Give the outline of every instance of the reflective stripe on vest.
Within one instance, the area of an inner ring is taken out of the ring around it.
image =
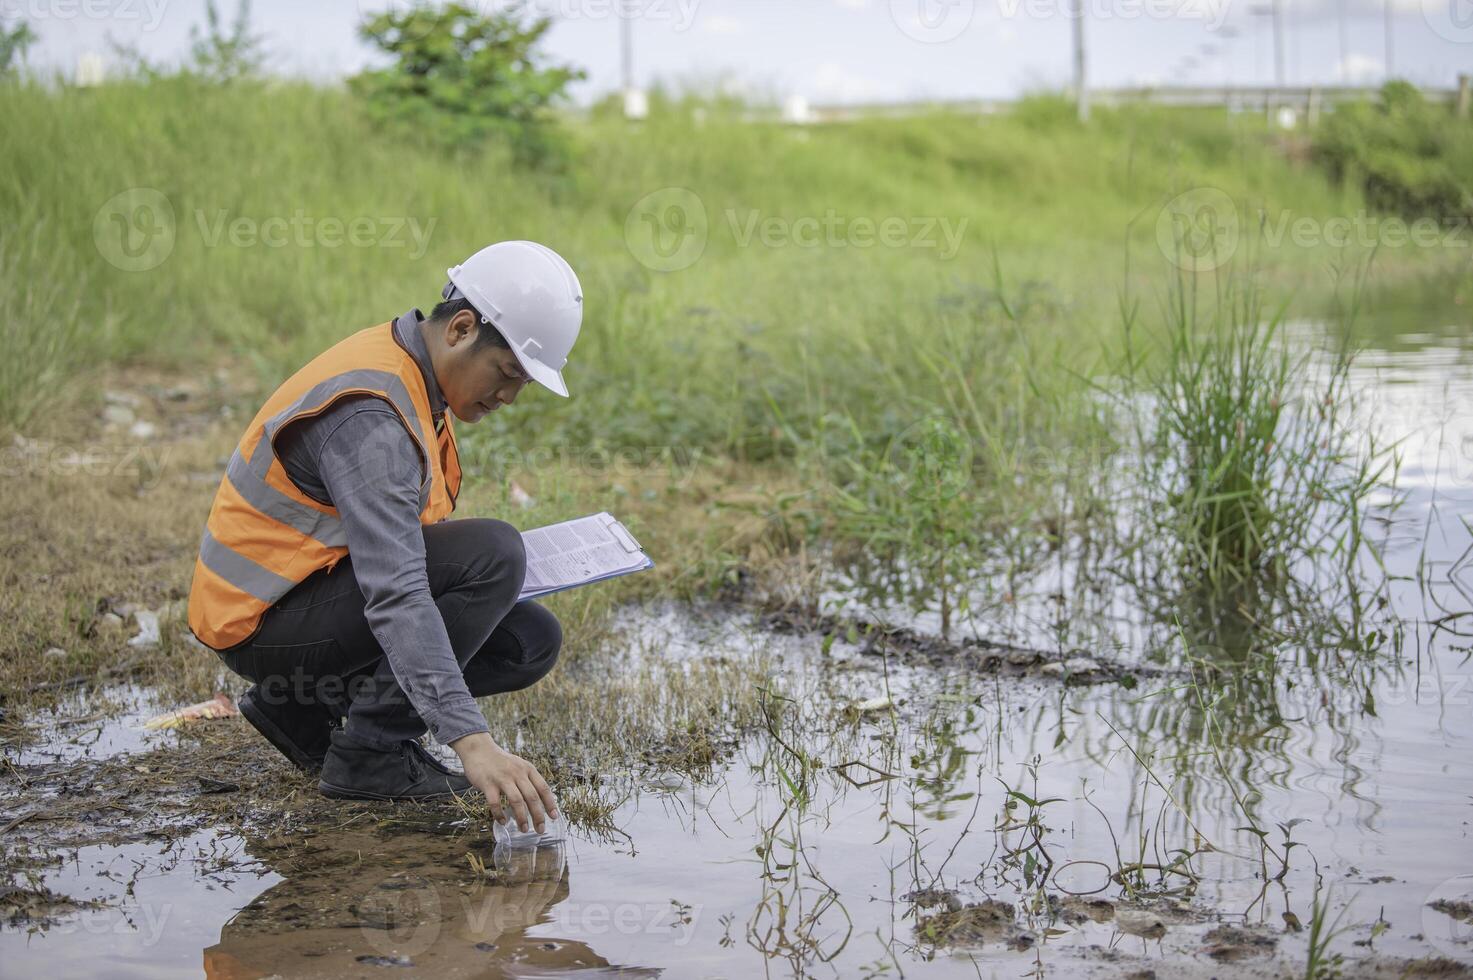
[[[230,459],[201,540],[189,602],[189,625],[202,643],[223,650],[252,636],[266,610],[312,573],[330,567],[347,554],[346,536],[337,510],[306,496],[288,477],[275,454],[274,437],[290,422],[325,411],[341,397],[361,394],[381,398],[393,407],[420,450],[424,476],[419,489],[420,521],[427,524],[442,520],[452,512],[461,479],[458,450],[448,416],[437,428],[418,363],[395,340],[389,323],[353,335],[314,359],[280,386],[254,418]]]

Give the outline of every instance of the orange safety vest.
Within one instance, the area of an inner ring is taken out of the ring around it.
[[[289,478],[276,454],[274,439],[292,421],[322,413],[344,396],[368,394],[384,399],[394,408],[422,453],[425,475],[420,487],[420,522],[432,525],[452,513],[462,480],[458,452],[448,413],[438,434],[419,363],[394,339],[392,322],[364,330],[327,349],[283,383],[254,417],[231,458],[209,516],[196,563],[188,607],[188,624],[199,641],[219,651],[251,638],[266,610],[312,573],[335,565],[347,552],[345,532],[337,510],[305,495]]]

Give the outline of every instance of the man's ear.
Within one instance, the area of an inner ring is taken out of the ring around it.
[[[468,310],[462,310],[454,315],[448,322],[445,329],[445,342],[452,349],[460,344],[474,339],[480,321],[476,314]]]

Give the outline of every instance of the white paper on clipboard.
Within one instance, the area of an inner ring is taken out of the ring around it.
[[[523,532],[527,562],[526,576],[520,598],[526,599],[650,568],[653,564],[630,532],[609,513],[601,513]]]

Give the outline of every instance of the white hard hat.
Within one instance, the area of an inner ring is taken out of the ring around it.
[[[447,270],[451,285],[446,287],[444,297],[453,300],[457,291],[506,339],[520,364],[531,378],[563,398],[569,395],[561,373],[580,331],[583,309],[581,285],[569,264],[553,250],[531,241],[509,241],[486,246],[461,264]]]

